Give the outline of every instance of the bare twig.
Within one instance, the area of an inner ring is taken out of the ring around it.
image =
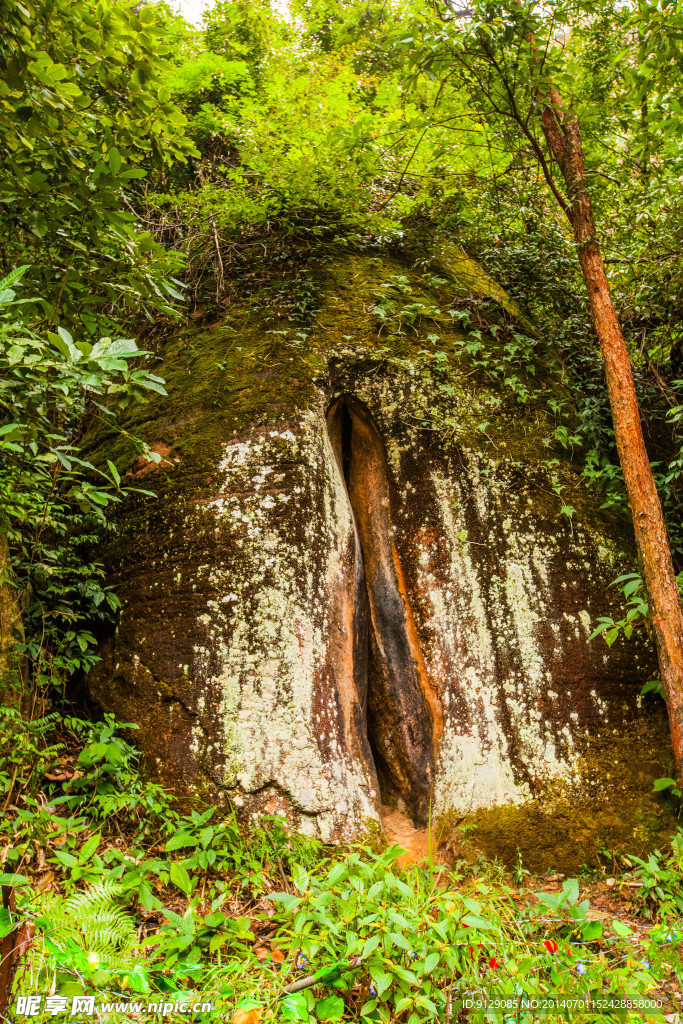
[[[289,993],[293,993],[307,989],[318,983],[322,983],[322,979],[318,976],[314,975],[310,975],[289,984],[282,989],[282,994]],[[350,959],[346,969],[355,969],[362,961],[362,956],[355,956]]]

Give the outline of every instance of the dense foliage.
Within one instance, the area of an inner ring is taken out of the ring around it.
[[[68,677],[92,665],[94,638],[89,628],[94,620],[118,609],[117,597],[102,583],[103,569],[89,558],[85,548],[96,541],[98,528],[107,527],[106,509],[134,487],[122,485],[118,471],[111,461],[103,471],[84,459],[78,443],[85,422],[99,416],[109,421],[132,401],[143,399],[149,391],[164,391],[160,379],[145,369],[130,364],[143,355],[133,339],[75,340],[64,327],[41,334],[16,319],[21,305],[12,286],[18,287],[27,268],[22,266],[0,282],[0,527],[13,552],[13,572],[8,584],[16,589],[25,624],[25,633],[15,653],[28,664],[34,695],[45,695],[51,685],[60,690]],[[140,441],[140,452],[148,452]]]
[[[138,309],[171,311],[168,298],[177,292],[165,278],[178,266],[177,259],[142,230],[129,206],[127,191],[156,167],[184,160],[194,149],[184,132],[185,118],[162,83],[169,47],[164,41],[164,22],[160,13],[145,6],[138,12],[114,2],[92,3],[52,2],[5,3],[0,51],[0,197],[4,209],[0,222],[0,246],[6,271],[20,264],[30,265],[30,313],[43,316],[50,325],[81,323],[89,333],[95,333],[109,315],[117,325]]]

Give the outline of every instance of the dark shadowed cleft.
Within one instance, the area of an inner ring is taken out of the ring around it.
[[[384,447],[376,425],[366,405],[351,395],[343,395],[332,404],[327,415],[328,430],[339,469],[343,476],[356,527],[357,561],[364,573],[364,592],[357,593],[354,610],[355,643],[354,648],[354,679],[360,702],[366,707],[368,737],[385,805],[405,806],[416,822],[423,824],[428,820],[433,777],[436,709],[419,646],[399,560],[394,543]]]

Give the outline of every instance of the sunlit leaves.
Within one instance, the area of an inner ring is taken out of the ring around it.
[[[138,228],[121,192],[147,168],[184,160],[195,150],[184,132],[186,119],[160,88],[160,77],[168,66],[164,23],[157,9],[145,9],[144,17],[123,5],[107,0],[96,11],[84,0],[61,0],[48,6],[10,0],[3,11],[3,35],[0,44],[0,64],[3,70],[0,92],[0,229],[5,267],[31,260],[31,276],[45,300],[33,310],[54,323],[60,317],[93,330],[106,302],[122,311],[149,307],[172,311],[155,282],[177,269],[177,257],[168,258],[157,244],[143,261],[137,248]]]

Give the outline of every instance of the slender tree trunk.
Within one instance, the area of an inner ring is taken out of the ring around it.
[[[11,584],[12,575],[9,549],[6,537],[0,532],[0,702],[21,708],[23,696],[22,691],[25,680],[25,666],[14,652],[17,636],[23,641],[23,630],[22,619],[16,591]]]
[[[548,145],[562,172],[568,194],[567,215],[572,226],[596,332],[601,346],[617,447],[631,508],[636,541],[642,564],[679,779],[683,785],[683,617],[664,519],[643,437],[639,407],[628,353],[614,305],[595,231],[591,202],[587,187],[579,124],[576,118],[565,118],[559,94],[551,87],[543,98],[546,102],[542,115],[543,131]]]

